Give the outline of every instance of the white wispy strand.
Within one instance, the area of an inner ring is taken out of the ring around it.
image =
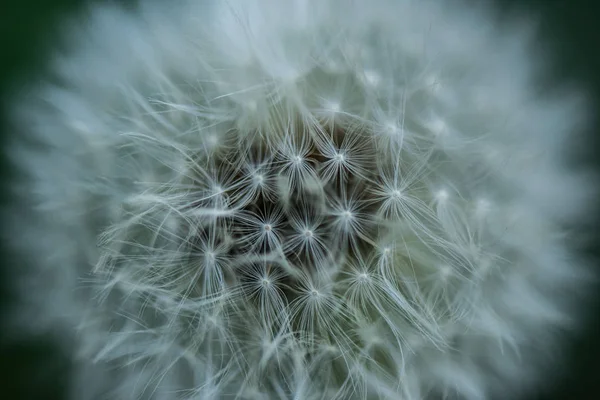
[[[425,398],[474,399],[511,398],[544,383],[544,365],[557,359],[561,331],[575,326],[580,316],[571,291],[582,290],[591,275],[571,246],[567,227],[576,227],[584,218],[597,180],[567,167],[566,158],[589,118],[585,96],[573,90],[543,91],[536,84],[542,55],[534,52],[532,20],[498,23],[486,5],[411,0],[247,0],[163,2],[144,0],[133,11],[106,5],[92,7],[81,22],[69,28],[64,52],[52,59],[50,76],[9,109],[17,131],[8,152],[21,175],[14,190],[18,202],[10,241],[25,259],[20,289],[26,302],[14,314],[21,330],[61,333],[76,365],[71,399],[308,399],[417,400]]]

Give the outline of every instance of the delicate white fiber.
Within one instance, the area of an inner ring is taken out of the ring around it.
[[[584,220],[596,181],[566,165],[567,156],[589,121],[585,96],[573,90],[543,91],[539,84],[543,54],[535,52],[533,23],[499,23],[487,5],[448,1],[386,0],[186,0],[167,2],[144,0],[133,11],[107,5],[95,6],[67,31],[65,51],[54,56],[47,79],[33,87],[9,109],[17,131],[7,151],[21,175],[14,187],[17,200],[11,241],[25,259],[20,286],[24,303],[15,314],[21,330],[60,332],[75,363],[71,399],[292,399],[389,400],[514,398],[548,379],[544,366],[558,359],[562,332],[575,326],[581,315],[573,291],[580,291],[591,276],[571,243],[570,229]]]

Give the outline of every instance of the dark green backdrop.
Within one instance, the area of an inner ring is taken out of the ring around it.
[[[83,2],[79,0],[3,0],[0,9],[0,103],[11,100],[6,96],[7,91],[18,86],[19,82],[31,73],[42,69],[56,34],[61,16],[76,11]],[[600,36],[597,29],[599,11],[595,1],[577,0],[496,0],[500,8],[508,10],[515,6],[536,12],[541,12],[543,16],[543,29],[559,56],[559,62],[554,78],[579,80],[590,88],[596,99],[600,99]],[[64,390],[68,377],[69,363],[46,338],[9,338],[0,326],[0,396],[6,399],[48,400],[64,398]],[[554,367],[567,372],[566,379],[556,382],[548,382],[548,392],[541,395],[534,400],[600,399],[600,318],[593,318],[587,325],[586,334],[578,338],[571,347],[568,361]],[[0,242],[0,258],[2,266],[0,270],[0,317],[11,302],[11,271],[20,267],[18,261]],[[0,158],[0,178],[6,183],[11,174],[4,159]],[[0,113],[0,144],[10,133],[6,128],[4,115]],[[6,191],[0,188],[0,201],[7,202]],[[597,128],[591,134],[594,138],[594,147],[600,137]],[[600,165],[599,158],[591,156],[591,162]],[[598,308],[595,304],[593,314],[597,315]],[[597,250],[591,248],[591,255]]]

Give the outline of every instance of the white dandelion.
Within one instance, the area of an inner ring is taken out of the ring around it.
[[[7,150],[20,176],[14,187],[19,223],[10,234],[12,244],[26,259],[20,291],[26,300],[18,311],[21,330],[59,332],[77,368],[73,373],[71,399],[290,399],[391,400],[512,398],[542,385],[562,330],[573,326],[580,316],[570,291],[581,289],[591,276],[571,244],[567,229],[583,221],[597,180],[568,166],[566,157],[589,118],[585,96],[575,90],[543,95],[535,83],[540,60],[533,47],[533,24],[499,22],[487,5],[411,0],[247,0],[162,2],[143,0],[133,11],[106,4],[91,7],[86,20],[69,28],[65,51],[51,60],[49,76],[8,109],[17,133]]]

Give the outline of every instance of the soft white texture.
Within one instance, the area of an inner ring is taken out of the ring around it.
[[[334,399],[511,398],[538,383],[543,365],[556,359],[560,330],[571,326],[579,317],[570,291],[581,288],[588,275],[567,244],[566,225],[576,226],[586,209],[592,182],[566,168],[565,155],[587,118],[585,104],[576,92],[542,93],[534,80],[541,55],[535,53],[528,21],[497,27],[489,10],[453,2],[402,0],[210,0],[167,2],[144,1],[135,12],[109,6],[97,6],[67,34],[68,51],[53,60],[51,76],[12,109],[21,136],[8,151],[24,175],[17,188],[23,215],[13,241],[34,267],[24,272],[23,293],[30,305],[17,314],[40,330],[57,329],[67,335],[77,368],[71,398],[158,399]]]

